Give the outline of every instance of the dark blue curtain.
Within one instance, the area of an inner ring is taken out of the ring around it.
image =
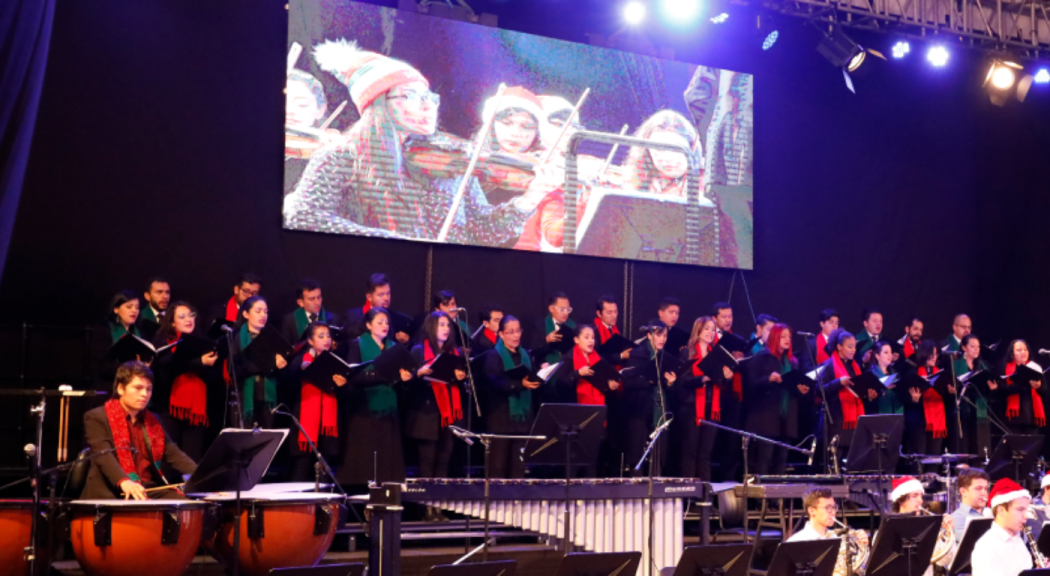
[[[44,77],[56,0],[4,0],[0,5],[0,278],[3,271],[10,242],[25,174]]]

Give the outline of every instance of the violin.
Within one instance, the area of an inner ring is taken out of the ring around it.
[[[402,148],[407,170],[415,177],[424,179],[459,178],[466,172],[472,151],[472,142],[447,133],[439,132],[432,136],[426,137],[411,136],[407,140]],[[485,189],[502,188],[525,193],[537,175],[538,159],[525,154],[496,153],[482,152],[479,156],[473,174]]]
[[[337,140],[340,136],[338,130],[311,128],[286,124],[285,149],[285,158],[291,158],[308,159],[318,150],[327,144]]]

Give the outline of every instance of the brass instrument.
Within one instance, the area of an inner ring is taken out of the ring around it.
[[[835,518],[836,523],[847,531],[842,538],[842,542],[833,572],[833,576],[846,576],[850,573],[855,576],[864,576],[870,555],[870,541],[863,530],[850,529],[843,523]],[[848,557],[852,557],[852,570],[847,572],[847,561]]]
[[[950,515],[945,513],[930,563],[940,565],[945,567],[949,566],[954,558],[955,548],[954,521]],[[937,516],[937,514],[921,507],[917,510],[923,514],[931,516]]]
[[[1050,561],[1039,550],[1035,539],[1032,534],[1030,527],[1026,525],[1022,529],[1034,563],[1034,568],[1039,569],[1043,569],[1050,568]]]

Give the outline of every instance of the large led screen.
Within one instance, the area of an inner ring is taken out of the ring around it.
[[[748,74],[664,60],[344,0],[294,0],[290,3],[283,222],[285,229],[558,253],[750,269],[753,265],[753,77]]]

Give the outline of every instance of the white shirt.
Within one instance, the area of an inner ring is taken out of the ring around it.
[[[1016,576],[1022,571],[1032,569],[1033,563],[1029,549],[1025,544],[1020,534],[1012,535],[997,523],[993,523],[990,529],[977,541],[971,556],[972,576]]]
[[[807,522],[804,528],[798,532],[795,533],[786,541],[791,542],[808,541],[832,538],[838,538],[832,529],[827,529],[822,537],[813,526],[812,521],[807,521]]]

